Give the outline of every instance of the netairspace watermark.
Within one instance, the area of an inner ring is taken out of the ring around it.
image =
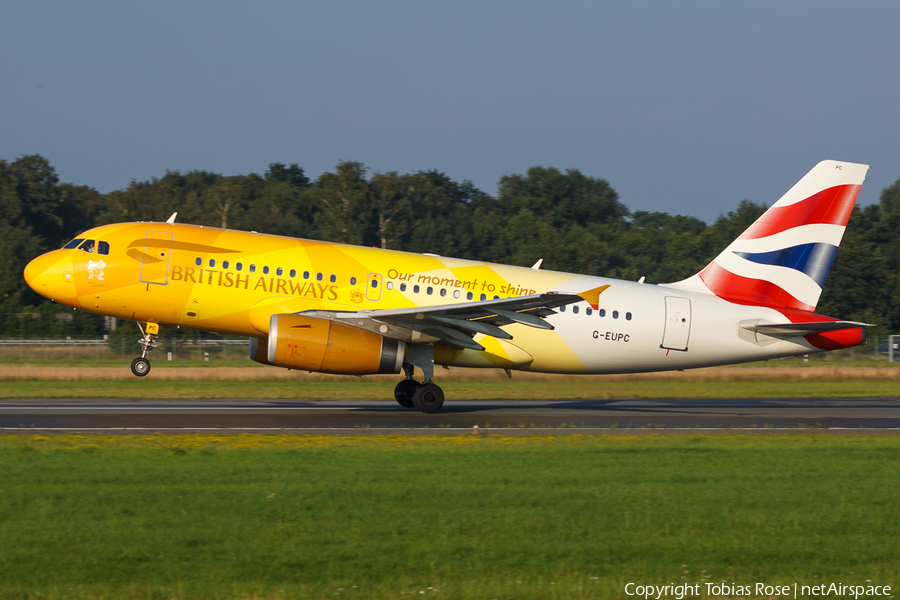
[[[758,596],[794,598],[822,596],[849,597],[856,599],[865,596],[891,596],[891,586],[861,585],[846,585],[842,583],[826,583],[818,585],[804,585],[796,583],[792,585],[771,585],[763,583],[756,583],[752,585],[742,585],[731,583],[708,583],[656,585],[643,585],[635,583],[627,583],[624,590],[626,595],[655,600],[671,597],[677,600],[694,597],[705,596],[727,597],[728,596],[741,597]]]

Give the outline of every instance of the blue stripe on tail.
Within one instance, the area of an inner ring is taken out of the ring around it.
[[[811,243],[769,252],[761,253],[735,252],[740,257],[759,264],[781,266],[801,271],[813,279],[822,288],[831,266],[837,247],[826,243]]]

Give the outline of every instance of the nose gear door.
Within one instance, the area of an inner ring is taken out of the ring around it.
[[[687,351],[691,324],[691,304],[689,299],[677,297],[665,297],[666,317],[663,340],[661,344],[661,348],[680,351]]]
[[[141,260],[140,281],[147,284],[166,285],[168,281],[168,272],[171,255],[171,248],[174,235],[170,232],[152,231],[147,231]]]

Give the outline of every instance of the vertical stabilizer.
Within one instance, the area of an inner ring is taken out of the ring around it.
[[[692,277],[672,286],[707,290],[724,299],[735,303],[812,311],[815,307],[868,169],[867,165],[828,160],[818,164],[705,268]]]

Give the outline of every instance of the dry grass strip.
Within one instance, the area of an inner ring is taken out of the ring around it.
[[[900,365],[887,365],[883,367],[827,365],[717,367],[671,372],[619,375],[574,376],[515,372],[512,376],[518,380],[556,380],[574,378],[581,380],[624,381],[757,381],[785,379],[838,381],[843,380],[900,381]],[[354,377],[345,377],[286,370],[281,368],[241,367],[178,367],[154,366],[148,378],[166,381],[253,381],[302,380],[313,381],[358,380]],[[18,366],[0,365],[0,381],[110,381],[135,379],[126,364],[120,367],[64,366],[56,367]],[[449,371],[437,370],[436,375],[443,380],[456,381],[488,381],[506,379],[502,371],[455,368]],[[396,380],[398,375],[367,376],[367,378]]]

